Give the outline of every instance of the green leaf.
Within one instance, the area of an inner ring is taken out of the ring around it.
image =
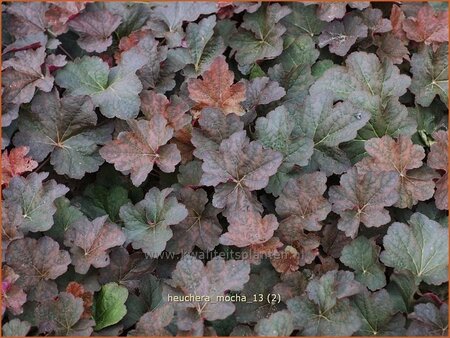
[[[195,75],[201,74],[208,69],[211,64],[216,57],[222,54],[225,49],[224,43],[221,37],[214,36],[214,28],[216,24],[216,20],[215,16],[210,16],[197,23],[190,23],[186,29],[186,43],[187,41],[189,55],[191,59],[189,63],[193,65]]]
[[[370,118],[370,114],[349,102],[339,102],[333,106],[333,94],[325,90],[316,93],[307,97],[304,103],[289,107],[291,113],[295,122],[293,137],[302,136],[311,139],[314,143],[314,152],[307,169],[311,171],[319,169],[329,175],[334,174],[340,174],[347,170],[350,166],[350,162],[345,154],[339,147],[341,143],[352,140],[356,137],[358,130],[364,127]]]
[[[313,140],[301,136],[293,137],[294,121],[284,106],[280,106],[272,111],[265,117],[258,118],[255,125],[255,134],[257,139],[261,142],[263,146],[279,152],[283,155],[283,161],[277,173],[269,179],[269,184],[265,189],[268,193],[272,193],[274,196],[278,196],[283,189],[289,178],[288,175],[279,175],[283,173],[288,173],[296,166],[304,166],[308,164],[309,160],[313,153]]]
[[[96,322],[95,329],[97,331],[117,323],[126,315],[127,311],[125,304],[128,297],[128,291],[124,286],[120,286],[116,283],[109,283],[102,286],[100,292],[96,295],[93,306],[93,316]]]
[[[3,325],[2,330],[2,335],[6,337],[11,336],[26,336],[30,330],[31,326],[30,322],[25,321],[21,321],[21,320],[16,318],[11,320]]]
[[[357,282],[353,280],[353,276],[352,272],[332,270],[323,275],[320,279],[318,278],[312,279],[309,283],[306,290],[306,295],[293,298],[287,301],[287,306],[293,317],[295,328],[300,329],[302,334],[307,336],[324,335],[342,335],[347,336],[351,335],[360,328],[361,322],[357,314],[356,310],[351,307],[347,298],[360,292],[362,286]]]
[[[405,335],[405,318],[401,314],[394,316],[396,312],[392,302],[390,296],[383,288],[382,290],[372,293],[366,290],[364,292],[353,297],[351,302],[353,306],[358,312],[362,323],[361,327],[356,334],[362,336],[371,336],[375,335],[380,336],[392,336],[390,335],[400,336]]]
[[[344,247],[340,258],[341,262],[355,271],[355,279],[368,287],[372,291],[380,289],[386,285],[386,278],[384,272],[384,267],[379,263],[378,258],[380,248],[373,242],[362,236],[360,236]]]
[[[315,44],[311,37],[306,35],[289,35],[284,38],[283,53],[273,61],[278,64],[268,69],[268,74],[271,79],[277,81],[286,91],[286,95],[283,99],[284,102],[302,102],[308,94],[308,91],[314,80],[311,74],[311,67],[317,59],[319,55],[319,51],[315,48]]]
[[[284,310],[272,314],[270,317],[261,319],[255,326],[255,331],[258,336],[290,336],[294,329],[293,320],[291,315],[288,311]]]
[[[87,173],[96,172],[104,161],[98,153],[99,147],[110,140],[113,128],[112,124],[97,125],[97,117],[94,111],[91,99],[87,96],[65,96],[60,99],[58,92],[55,88],[51,93],[39,92],[32,101],[31,111],[26,111],[21,114],[19,121],[19,131],[12,140],[16,146],[26,145],[30,148],[29,155],[38,161],[42,161],[51,153],[50,162],[58,174],[68,176],[75,179],[80,179]]]
[[[119,214],[120,207],[131,201],[128,197],[128,190],[124,187],[116,185],[107,187],[99,184],[91,184],[83,191],[83,197],[78,200],[82,210],[86,215],[92,219],[102,216],[107,215],[112,222],[116,222],[120,221]]]
[[[417,278],[429,284],[440,285],[448,280],[448,228],[444,227],[438,223],[419,213],[415,213],[411,217],[408,225],[401,223],[393,223],[389,228],[387,234],[383,239],[384,250],[379,257],[385,265],[392,267],[397,271],[408,270]]]
[[[433,336],[435,335],[448,336],[448,305],[444,302],[438,309],[433,303],[429,303],[425,304],[419,304],[414,307],[414,312],[408,315],[408,318],[412,320],[412,322],[408,328],[406,334],[413,336]]]
[[[70,200],[64,197],[59,197],[61,198],[56,199],[54,203],[57,209],[53,217],[54,223],[52,227],[46,233],[46,235],[51,237],[61,243],[64,239],[64,234],[74,222],[83,217],[83,213],[79,209],[74,206],[72,206]]]
[[[283,47],[283,40],[281,37],[284,33],[286,29],[279,21],[292,11],[287,7],[277,4],[263,5],[259,10],[254,13],[245,13],[243,21],[238,31],[229,42],[231,47],[236,51],[235,57],[240,65],[247,65],[252,64],[259,60],[268,59],[272,59],[281,54]]]
[[[361,327],[361,321],[356,311],[351,307],[348,299],[342,300],[325,313],[322,309],[312,302],[305,296],[293,298],[287,301],[288,308],[292,315],[295,327],[301,330],[301,334],[305,336],[349,336],[356,332]]]
[[[395,273],[390,276],[390,281],[386,288],[386,289],[390,295],[395,310],[400,312],[407,313],[411,311],[414,303],[414,296],[418,290],[418,284],[416,279],[411,273],[407,271],[403,273]]]
[[[100,110],[103,115],[110,118],[117,117],[121,119],[128,119],[135,118],[139,112],[140,103],[139,94],[142,90],[142,86],[141,82],[135,73],[139,69],[145,64],[145,59],[141,60],[133,55],[131,49],[127,58],[126,52],[122,54],[121,64],[109,69],[108,64],[98,57],[94,56],[85,56],[68,63],[65,67],[58,71],[55,80],[58,85],[67,89],[67,95],[89,95],[96,106],[100,107]]]
[[[250,275],[249,281],[244,287],[240,294],[246,296],[248,302],[240,302],[236,303],[236,313],[235,311],[236,318],[239,323],[255,323],[269,315],[271,313],[281,309],[281,307],[277,304],[274,305],[267,303],[265,299],[264,302],[253,302],[255,295],[266,295],[271,292],[273,287],[279,280],[278,275],[275,270],[269,267],[262,265],[259,271],[253,271]]]
[[[413,75],[410,89],[415,95],[415,102],[425,107],[429,107],[436,95],[438,95],[441,101],[447,106],[448,104],[448,44],[446,43],[439,46],[436,51],[433,51],[434,47],[425,45],[420,49],[418,53],[413,54],[411,61],[411,71]]]
[[[310,5],[308,6],[302,3],[293,2],[288,4],[292,11],[289,15],[282,19],[282,23],[287,29],[286,35],[298,36],[305,35],[312,37],[319,35],[321,33],[325,23],[318,18],[316,14],[316,7]]]
[[[53,216],[57,210],[54,201],[58,198],[65,195],[70,190],[62,184],[57,184],[55,180],[50,180],[43,182],[50,173],[42,172],[40,173],[32,173],[25,178],[19,176],[12,179],[7,189],[3,189],[3,195],[5,202],[20,205],[23,218],[21,225],[21,229],[25,232],[27,231],[36,232],[49,230],[53,224]]]
[[[120,218],[125,222],[125,227],[124,231],[127,237],[127,241],[132,243],[133,248],[137,250],[141,249],[146,254],[157,258],[165,248],[168,240],[172,237],[173,233],[170,226],[178,223],[187,217],[188,212],[184,205],[178,202],[175,197],[167,197],[173,189],[165,189],[161,191],[157,188],[153,188],[145,195],[145,199],[133,206],[130,202],[120,208]]]
[[[354,52],[347,57],[345,66],[335,66],[327,70],[316,82],[311,88],[310,92],[314,96],[319,93],[330,90],[334,95],[334,100],[341,100],[355,104],[360,110],[370,113],[370,120],[365,127],[358,131],[358,136],[346,146],[346,150],[355,162],[365,156],[364,141],[374,137],[381,137],[386,134],[395,137],[399,135],[412,135],[416,130],[416,123],[413,118],[409,116],[407,108],[399,102],[399,97],[406,93],[407,89],[411,82],[409,77],[400,73],[399,69],[389,61],[380,62],[376,55],[363,52]]]

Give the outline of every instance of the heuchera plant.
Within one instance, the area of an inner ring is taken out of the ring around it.
[[[448,12],[446,3],[338,2],[334,3],[178,2],[157,3],[131,2],[6,2],[2,4],[2,335],[195,336],[448,335]]]

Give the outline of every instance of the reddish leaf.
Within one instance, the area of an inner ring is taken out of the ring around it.
[[[275,174],[282,161],[282,155],[278,152],[268,149],[263,149],[262,145],[256,141],[250,142],[246,135],[245,131],[235,133],[221,143],[218,151],[209,151],[205,154],[202,168],[204,172],[201,181],[202,184],[210,186],[216,186],[213,201],[213,205],[218,208],[226,207],[225,215],[227,216],[245,209],[249,210],[254,209],[258,210],[261,208],[259,203],[251,193],[252,191],[261,189],[267,186],[269,177]]]
[[[193,190],[192,188],[184,187],[175,193],[179,201],[184,204],[188,211],[188,216],[178,224],[172,226],[173,238],[169,241],[166,249],[171,252],[180,253],[187,253],[192,251],[195,245],[202,250],[211,251],[219,244],[219,237],[222,232],[222,228],[217,218],[217,214],[221,211],[208,203],[209,201],[206,191],[202,189]]]
[[[25,291],[35,288],[39,288],[40,284],[46,285],[46,281],[54,280],[66,272],[71,261],[69,253],[64,250],[60,250],[59,244],[49,237],[45,236],[38,240],[31,238],[24,238],[13,241],[8,247],[6,253],[5,262],[20,276],[16,283],[23,287]]]
[[[37,88],[45,92],[50,92],[53,86],[54,78],[48,71],[44,74],[42,70],[42,65],[44,64],[46,56],[45,47],[41,47],[35,50],[30,49],[18,52],[11,58],[3,62],[2,83],[4,89],[2,97],[5,102],[17,104],[26,103],[30,102],[34,95]]]
[[[138,45],[141,40],[142,39],[150,35],[150,31],[143,29],[132,32],[129,36],[122,37],[119,42],[119,51],[116,52],[114,56],[116,63],[119,63],[121,59],[122,53],[125,52]]]
[[[330,52],[340,56],[345,56],[352,46],[356,43],[357,39],[367,37],[368,33],[368,29],[359,16],[348,14],[342,21],[333,21],[329,23],[319,37],[319,47],[323,47],[329,45]]]
[[[82,319],[82,315],[84,311],[83,302],[81,298],[76,297],[69,293],[65,292],[61,292],[58,296],[53,299],[40,303],[35,310],[35,318],[36,318],[40,333],[53,333],[57,336],[88,336],[92,333],[95,322],[89,319]]]
[[[321,229],[320,221],[324,220],[331,210],[331,204],[322,196],[326,190],[326,175],[321,172],[314,172],[316,173],[306,174],[295,180],[291,179],[287,184],[280,196],[276,201],[276,210],[278,214],[282,219],[280,226],[279,231],[282,236],[281,240],[286,243],[291,243],[295,240],[300,240],[300,235],[303,229],[310,231],[317,231]]]
[[[22,230],[23,218],[22,211],[20,206],[13,202],[2,201],[2,250],[3,258],[4,260],[4,255],[9,244],[14,240],[19,239],[24,237],[24,234]]]
[[[189,106],[179,98],[172,96],[171,101],[168,100],[165,95],[157,93],[151,90],[147,90],[140,93],[141,105],[141,110],[149,121],[154,115],[161,115],[168,121],[167,125],[175,131],[179,130],[186,126],[191,120],[191,116],[185,113],[189,110]]]
[[[242,250],[242,257],[251,264],[258,265],[261,263],[261,259],[274,256],[278,254],[278,251],[283,245],[277,237],[273,237],[265,242],[261,244],[254,244],[247,247]]]
[[[85,7],[85,2],[80,2],[69,2],[51,3],[49,8],[45,14],[45,18],[51,28],[51,30],[54,34],[59,35],[68,32],[68,24],[71,19],[79,14]]]
[[[80,298],[83,300],[83,306],[84,310],[81,316],[81,318],[88,319],[92,316],[93,294],[92,292],[86,291],[82,285],[76,282],[71,282],[67,285],[66,290],[66,292],[71,294],[75,297]]]
[[[449,37],[448,34],[448,10],[437,12],[428,4],[424,4],[419,10],[416,17],[409,17],[405,19],[402,26],[408,39],[418,42],[423,42],[428,45],[435,43],[447,42]]]
[[[164,172],[174,172],[176,164],[180,162],[181,156],[175,144],[166,144],[172,137],[173,133],[173,129],[167,126],[167,122],[161,115],[155,115],[150,121],[142,120],[129,120],[128,123],[131,131],[122,132],[118,135],[117,139],[110,142],[100,149],[100,155],[108,162],[114,164],[115,168],[122,172],[131,174],[131,179],[134,185],[138,186],[143,183],[155,164]]]
[[[405,19],[405,15],[399,6],[393,4],[390,16],[390,20],[392,25],[392,31],[395,37],[401,40],[402,41],[408,40],[405,32],[403,29],[403,23]]]
[[[200,260],[192,256],[184,256],[177,264],[176,268],[172,274],[172,279],[167,282],[172,286],[178,294],[187,296],[192,295],[206,296],[210,297],[213,301],[206,301],[204,299],[187,302],[177,303],[181,306],[176,310],[181,312],[183,308],[196,309],[195,313],[195,317],[199,319],[205,319],[211,321],[220,319],[224,319],[234,312],[235,306],[232,302],[222,301],[216,301],[216,296],[223,296],[228,290],[237,291],[242,290],[245,283],[249,280],[250,266],[247,262],[242,261],[230,260],[225,261],[222,257],[216,257],[211,260],[204,266]]]
[[[397,189],[399,182],[399,177],[396,173],[390,172],[373,172],[359,173],[355,167],[340,177],[340,186],[332,186],[329,191],[330,201],[333,205],[332,207],[333,211],[341,216],[337,225],[338,229],[345,232],[347,236],[355,238],[358,232],[360,222],[369,227],[378,227],[389,222],[391,218],[388,211],[384,208],[392,205],[398,201],[399,197]]]
[[[233,245],[239,247],[245,247],[250,245],[261,244],[266,242],[273,237],[273,233],[278,227],[278,222],[275,216],[270,214],[263,217],[257,212],[253,211],[249,211],[247,212],[241,212],[228,219],[230,224],[228,227],[228,232],[224,233],[220,238],[220,243],[224,245]]]
[[[366,141],[365,146],[366,151],[370,156],[365,158],[356,165],[358,169],[362,174],[370,171],[377,172],[391,172],[396,174],[399,179],[396,186],[399,196],[399,200],[393,205],[400,208],[410,208],[419,201],[427,200],[433,196],[435,184],[432,180],[437,177],[434,171],[422,163],[425,156],[424,150],[421,146],[413,144],[409,137],[404,136],[400,136],[397,141],[388,136],[384,136],[381,138],[374,138]]]
[[[321,245],[321,241],[319,236],[314,233],[300,233],[298,237],[301,238],[292,242],[292,246],[298,251],[300,260],[299,265],[303,266],[307,264],[311,264],[319,254],[319,245]]]
[[[203,159],[207,152],[211,150],[217,151],[222,141],[228,138],[233,134],[240,131],[244,128],[244,124],[237,115],[234,114],[224,115],[221,110],[212,108],[204,108],[198,122],[200,128],[193,128],[192,133],[192,143],[195,147],[193,154],[198,158]]]
[[[108,250],[113,247],[122,245],[126,239],[124,234],[121,229],[116,225],[107,221],[107,215],[95,219],[91,222],[85,217],[79,219],[71,225],[65,234],[64,244],[69,247],[72,255],[72,263],[75,267],[76,272],[82,274],[86,274],[92,264],[93,267],[100,268],[109,265],[110,260]]]
[[[14,271],[13,269],[6,265],[3,266],[2,277],[2,317],[6,310],[10,311],[14,315],[22,314],[23,310],[22,306],[26,303],[27,299],[27,295],[25,293],[20,287],[15,284],[19,277]]]
[[[204,72],[202,76],[202,80],[198,79],[191,80],[188,84],[189,97],[197,103],[196,109],[200,110],[206,107],[221,109],[225,115],[232,113],[242,116],[245,112],[240,103],[245,100],[245,83],[239,83],[233,84],[234,80],[234,76],[233,72],[229,70],[225,57],[217,57],[210,66],[209,70]]]
[[[441,131],[433,132],[433,137],[435,141],[431,146],[431,150],[428,155],[427,162],[428,166],[434,169],[441,170],[445,173],[441,176],[436,183],[435,202],[438,209],[444,210],[448,210],[448,131]]]
[[[121,17],[117,15],[112,14],[105,9],[88,12],[84,12],[69,22],[69,27],[73,30],[80,36],[77,41],[79,46],[88,52],[95,52],[100,53],[106,51],[108,47],[112,44],[112,39],[111,34],[114,32],[121,22]]]
[[[276,255],[270,257],[270,261],[277,272],[284,274],[288,274],[294,272],[298,270],[300,265],[300,256],[298,252],[293,246],[288,246]]]
[[[399,38],[392,34],[388,33],[380,36],[375,37],[374,44],[378,47],[377,54],[382,61],[388,60],[395,64],[402,64],[403,60],[410,61],[409,53],[408,49]]]
[[[45,18],[45,13],[48,7],[48,4],[43,2],[14,2],[5,7],[7,13],[13,16],[8,25],[7,28],[16,38],[24,37],[30,34],[44,32],[47,25]]]
[[[170,324],[174,316],[174,311],[173,307],[169,304],[165,304],[153,310],[146,313],[141,317],[136,325],[136,329],[131,331],[128,335],[131,336],[171,336],[171,333],[163,328]]]
[[[2,154],[2,185],[8,185],[10,180],[15,176],[19,176],[26,172],[31,171],[37,167],[39,164],[30,157],[24,156],[29,152],[29,148],[25,146],[13,148],[8,155],[8,150],[5,150]]]

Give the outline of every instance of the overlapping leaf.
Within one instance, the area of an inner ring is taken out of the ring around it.
[[[44,72],[42,67],[46,61],[46,56],[45,47],[41,47],[35,50],[31,49],[16,52],[14,57],[3,62],[2,67],[2,84],[5,88],[2,97],[4,101],[13,105],[18,105],[22,103],[27,103],[31,101],[37,88],[44,92],[50,92],[53,86],[54,79],[48,68],[44,66]]]
[[[327,273],[319,279],[315,279],[309,282],[305,296],[297,297],[291,299],[286,302],[293,317],[295,328],[300,329],[303,335],[351,335],[361,328],[361,322],[357,312],[350,304],[348,297],[358,293],[360,289],[358,285],[353,279],[353,273],[333,270]]]
[[[264,146],[279,152],[283,155],[283,161],[277,173],[269,179],[269,185],[265,188],[268,192],[278,196],[289,178],[288,173],[296,166],[306,166],[313,153],[314,141],[303,136],[297,136],[294,134],[295,122],[292,117],[284,106],[283,105],[268,113],[266,117],[262,117],[258,118],[255,124],[255,136]]]
[[[79,36],[77,42],[79,46],[88,52],[95,52],[100,53],[106,51],[108,47],[112,44],[112,38],[111,34],[114,32],[121,22],[120,16],[112,14],[108,10],[105,9],[101,10],[96,10],[82,13],[75,18],[69,21],[69,25],[70,29],[76,32]]]
[[[443,44],[435,51],[433,51],[432,47],[426,46],[422,47],[418,53],[413,54],[411,61],[411,71],[413,75],[410,89],[415,95],[415,102],[423,106],[428,107],[436,96],[439,96],[440,100],[447,105],[448,99],[448,57],[448,44]]]
[[[55,335],[70,336],[76,335],[83,336],[89,336],[93,331],[94,321],[89,319],[81,319],[84,310],[83,305],[83,299],[75,297],[71,294],[66,292],[62,292],[54,299],[39,304],[35,311],[35,316],[39,323],[39,331],[42,333],[54,333]]]
[[[67,175],[72,178],[80,179],[87,173],[96,172],[104,161],[98,153],[99,146],[104,144],[111,139],[112,125],[108,123],[97,127],[97,117],[93,109],[93,104],[89,96],[67,96],[60,98],[57,90],[47,93],[38,93],[33,99],[30,113],[23,113],[19,120],[19,131],[12,141],[18,146],[27,146],[30,150],[30,156],[40,162],[51,153],[50,162],[59,175]]]
[[[172,252],[181,253],[187,253],[192,251],[195,245],[202,250],[211,251],[219,244],[219,237],[222,232],[222,227],[217,218],[220,209],[213,207],[209,202],[206,191],[202,189],[195,190],[189,187],[185,187],[175,192],[180,203],[184,204],[188,212],[187,217],[179,223],[172,226],[173,236],[167,245],[167,250]]]
[[[103,60],[96,56],[85,56],[68,63],[65,67],[57,72],[55,80],[58,85],[66,89],[67,95],[87,95],[91,97],[94,105],[99,107],[102,114],[109,118],[117,117],[123,119],[128,119],[136,117],[139,111],[140,101],[138,95],[143,88],[141,82],[137,76],[136,71],[145,65],[146,61],[145,57],[136,57],[133,51],[128,51],[128,55],[122,55],[122,60],[118,65],[110,69],[108,65]]]
[[[448,42],[448,30],[445,28],[448,24],[448,11],[436,12],[434,10],[428,3],[419,9],[416,17],[409,17],[404,20],[402,24],[402,27],[405,32],[408,39],[418,42],[422,42],[428,45],[436,43]]]
[[[382,262],[386,265],[394,268],[398,271],[407,270],[411,272],[418,280],[422,280],[429,284],[440,285],[448,280],[448,245],[447,241],[448,235],[448,229],[442,226],[438,223],[419,213],[415,213],[411,217],[408,225],[396,222],[389,227],[387,234],[383,239],[383,244],[385,251],[382,252],[380,257]]]
[[[331,210],[331,205],[323,196],[326,189],[326,175],[320,172],[308,174],[303,175],[297,179],[293,179],[287,183],[279,198],[276,201],[276,209],[277,213],[282,219],[279,230],[283,238],[291,243],[300,237],[302,230],[315,231],[321,230],[322,225],[319,223],[325,219]]]
[[[230,224],[228,227],[227,232],[220,237],[220,243],[224,245],[232,245],[240,247],[244,247],[250,245],[261,244],[268,241],[272,237],[274,232],[278,227],[278,223],[274,215],[267,215],[262,217],[259,213],[250,211],[250,212],[241,213],[236,217],[229,217]]]
[[[380,248],[372,241],[367,239],[366,237],[360,236],[344,247],[340,258],[341,262],[355,271],[355,279],[365,285],[371,290],[378,290],[386,285],[386,280],[384,272],[384,267],[378,262],[378,256],[380,252]]]
[[[19,286],[15,285],[15,283],[19,277],[14,271],[13,269],[6,265],[2,266],[2,316],[4,315],[6,310],[10,311],[13,315],[17,315],[23,313],[23,306],[27,300],[27,296],[25,292]]]
[[[405,318],[400,314],[395,315],[395,311],[389,294],[384,289],[376,292],[372,293],[365,291],[357,295],[352,299],[352,303],[357,311],[362,323],[361,327],[356,334],[365,335],[363,336],[374,335],[386,336],[391,335],[405,335]]]
[[[290,108],[294,121],[294,126],[293,136],[300,136],[308,138],[314,142],[314,151],[308,167],[312,170],[319,169],[329,175],[334,173],[340,174],[348,169],[351,165],[349,160],[346,155],[339,147],[341,143],[352,140],[356,137],[358,130],[364,127],[369,120],[371,114],[346,101],[333,105],[333,93],[326,90],[309,95],[302,106],[296,105]],[[320,79],[316,84],[320,84]]]
[[[237,34],[230,41],[230,45],[236,52],[235,58],[240,65],[248,65],[260,60],[268,59],[272,59],[281,54],[283,47],[283,41],[281,38],[286,29],[279,21],[292,11],[287,6],[283,6],[279,4],[265,4],[254,13],[245,13],[243,21]]]
[[[41,286],[48,285],[52,281],[66,272],[71,261],[69,253],[64,250],[60,250],[60,245],[49,237],[44,236],[38,240],[31,238],[24,238],[13,241],[8,247],[6,253],[5,261],[20,277],[17,281],[17,285],[22,286],[26,291],[32,288],[37,289]]]
[[[66,232],[64,242],[66,246],[70,247],[70,251],[72,255],[72,263],[75,267],[77,273],[85,274],[91,266],[98,268],[108,266],[110,261],[109,257],[108,250],[113,247],[122,245],[125,241],[125,236],[121,229],[116,225],[107,221],[107,216],[103,216],[93,220],[92,222],[85,217],[81,218],[74,222]]]
[[[333,100],[344,100],[344,103],[350,102],[357,106],[364,114],[370,114],[370,119],[368,123],[364,123],[364,128],[358,131],[358,135],[354,141],[350,143],[349,152],[352,158],[357,160],[364,156],[364,140],[385,135],[396,137],[400,135],[412,135],[416,128],[416,123],[408,114],[406,107],[399,102],[398,98],[405,93],[411,82],[409,77],[400,73],[398,68],[388,61],[380,62],[376,55],[363,52],[354,52],[346,58],[346,67],[340,66],[335,66],[326,71],[311,88],[310,92],[314,97],[325,91],[331,90],[335,96]],[[351,141],[356,137],[353,137],[345,141]]]
[[[191,141],[195,148],[193,153],[197,158],[202,159],[206,156],[208,151],[217,151],[222,141],[228,138],[233,134],[242,130],[243,130],[244,124],[236,114],[231,114],[225,115],[220,109],[206,108],[202,110],[202,114],[198,120],[198,124],[200,128],[193,128]]]
[[[8,150],[5,150],[2,154],[2,180],[1,184],[7,186],[12,178],[16,176],[20,176],[25,173],[31,171],[37,167],[38,163],[29,156],[25,156],[30,152],[28,147],[23,146],[14,148],[8,153]]]
[[[53,216],[57,210],[54,204],[55,199],[66,194],[70,190],[65,186],[57,183],[53,180],[43,181],[48,177],[48,173],[43,172],[41,173],[32,173],[25,178],[21,177],[16,177],[11,180],[7,189],[3,190],[3,196],[6,203],[14,204],[20,206],[23,221],[19,227],[25,232],[29,231],[34,232],[49,230],[53,224]]]
[[[169,195],[173,190],[164,188],[161,192],[158,188],[153,188],[145,195],[145,199],[133,206],[130,202],[120,209],[120,218],[125,222],[125,227],[124,231],[127,238],[127,242],[131,242],[133,248],[142,250],[146,254],[156,258],[165,249],[167,241],[172,237],[173,233],[170,226],[177,224],[184,220],[188,216],[188,212],[183,204],[179,203],[175,197]]]
[[[425,156],[424,150],[421,146],[413,144],[411,140],[405,136],[400,136],[397,141],[386,135],[380,139],[376,138],[366,141],[365,148],[370,157],[364,159],[357,164],[358,172],[364,173],[369,172],[393,173],[399,178],[396,187],[400,199],[393,205],[400,208],[409,208],[421,201],[429,199],[433,196],[435,184],[432,179],[437,177],[435,172],[430,168],[423,164],[422,160]]]
[[[181,309],[186,308],[193,308],[197,310],[196,313],[197,318],[203,318],[210,320],[224,319],[234,312],[235,306],[233,303],[216,301],[215,297],[224,295],[227,290],[240,291],[249,279],[250,265],[244,261],[226,260],[219,257],[214,258],[205,265],[195,257],[189,256],[184,256],[177,264],[176,268],[172,274],[172,279],[168,282],[175,290],[185,295],[198,295],[211,297],[214,300],[210,302],[203,300],[184,303],[179,304]]]
[[[149,91],[144,91],[140,94],[141,102],[141,110],[149,121],[154,115],[161,115],[167,120],[168,124],[175,132],[185,127],[190,122],[191,118],[186,112],[189,110],[189,106],[179,98],[173,96],[170,102],[165,95],[148,90]]]
[[[329,45],[330,52],[340,56],[345,56],[352,46],[354,45],[358,38],[363,38],[367,37],[368,31],[368,27],[364,24],[362,19],[358,16],[350,14],[344,17],[342,21],[332,21],[326,26],[319,38],[319,47],[323,47]]]
[[[340,177],[340,186],[334,186],[329,189],[329,199],[332,204],[332,209],[341,216],[337,225],[340,230],[345,232],[347,236],[355,238],[358,232],[360,223],[362,223],[367,227],[378,227],[389,222],[391,219],[389,213],[385,208],[394,204],[398,201],[399,197],[397,189],[400,177],[395,172],[367,172],[362,174],[354,167],[349,171]]]
[[[180,46],[184,35],[182,27],[184,21],[194,21],[201,15],[214,13],[217,9],[216,4],[212,3],[179,2],[174,2],[172,3],[159,3],[154,9],[151,14],[151,20],[147,22],[147,25],[158,38],[163,38],[167,39],[169,47],[175,47]]]
[[[427,162],[428,166],[434,169],[441,170],[445,172],[442,176],[436,183],[435,202],[438,209],[444,210],[448,210],[448,172],[447,174],[448,166],[448,131],[437,131],[432,135],[436,142],[431,145],[431,150],[428,155]]]
[[[160,115],[155,115],[150,121],[144,120],[129,120],[128,125],[131,131],[124,131],[119,133],[117,139],[107,143],[104,147],[100,149],[100,155],[108,162],[114,164],[115,168],[122,172],[131,174],[131,180],[135,186],[141,185],[145,180],[155,164],[164,172],[171,172],[175,171],[175,165],[179,163],[181,159],[181,155],[175,144],[166,144],[172,137],[173,133],[173,129],[167,126],[167,120]]]
[[[269,177],[275,174],[282,161],[282,155],[275,151],[268,149],[263,149],[262,145],[256,141],[249,142],[245,132],[236,132],[227,139],[222,142],[218,151],[208,151],[203,158],[204,162],[202,168],[204,172],[201,181],[203,185],[216,186],[212,204],[218,208],[227,207],[226,214],[230,215],[232,213],[243,209],[252,210],[250,209],[260,210],[260,205],[251,192],[265,187],[268,183]]]
[[[208,70],[202,74],[202,79],[193,79],[188,82],[189,97],[197,103],[196,109],[211,108],[218,108],[222,110],[224,114],[234,113],[241,116],[245,113],[240,103],[245,100],[245,86],[242,82],[233,84],[234,80],[234,75],[226,62],[224,57],[217,57],[211,64]]]

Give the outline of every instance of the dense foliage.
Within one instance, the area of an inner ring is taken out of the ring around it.
[[[216,3],[18,2],[3,4],[2,125],[2,335],[223,335],[310,335],[447,335],[448,311],[447,151],[448,147],[448,13],[446,3]]]

